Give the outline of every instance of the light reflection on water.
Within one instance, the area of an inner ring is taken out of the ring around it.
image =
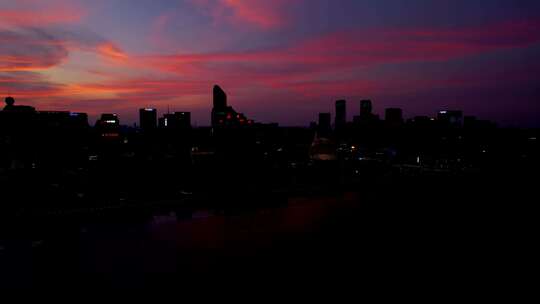
[[[321,223],[337,211],[344,212],[347,208],[346,200],[339,198],[291,199],[286,207],[261,209],[235,215],[225,215],[207,210],[199,210],[186,214],[174,212],[153,215],[146,223],[115,223],[86,225],[78,229],[77,237],[63,240],[48,240],[35,242],[32,254],[12,254],[15,260],[9,261],[15,273],[27,274],[31,278],[33,270],[27,267],[36,256],[43,256],[39,259],[48,265],[58,265],[62,271],[69,272],[77,268],[83,273],[87,272],[118,275],[121,281],[130,276],[142,275],[147,272],[166,273],[180,269],[189,269],[196,272],[220,265],[229,258],[259,257],[261,252],[272,251],[285,240],[301,239],[319,227]],[[7,252],[11,248],[0,248]]]

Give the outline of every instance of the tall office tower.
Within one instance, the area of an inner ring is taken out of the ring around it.
[[[211,114],[211,121],[213,127],[228,127],[251,126],[255,124],[253,120],[247,118],[243,113],[239,113],[235,111],[233,107],[229,106],[227,102],[227,94],[216,84],[213,89],[213,106]]]
[[[360,116],[363,117],[367,118],[371,118],[372,114],[372,101],[370,100],[361,100],[360,105]]]
[[[112,114],[106,113],[101,115],[100,119],[97,120],[95,127],[98,131],[101,136],[102,137],[108,140],[120,140],[120,122],[118,118],[117,114]]]
[[[387,108],[385,112],[385,120],[388,126],[398,126],[402,124],[403,122],[403,113],[402,109],[398,108]]]
[[[225,92],[217,85],[215,85],[213,89],[213,104],[214,108],[219,109],[221,110],[226,108],[227,106],[227,96]]]
[[[335,104],[336,112],[335,121],[335,125],[336,129],[338,129],[343,128],[346,124],[346,101],[344,100],[337,100]]]
[[[461,127],[463,124],[463,112],[461,111],[457,111],[443,110],[438,113],[437,117],[437,121],[438,121],[440,125],[448,127]]]
[[[223,125],[226,119],[227,113],[227,96],[225,92],[216,84],[213,89],[213,107],[211,115],[212,125],[213,126]]]
[[[140,127],[145,131],[154,130],[157,126],[157,110],[152,108],[144,108],[139,110]]]
[[[187,130],[191,129],[191,112],[175,112],[174,114],[176,126],[179,129],[183,130]]]
[[[175,112],[171,114],[166,114],[161,118],[159,120],[159,127],[161,128],[175,130],[187,130],[191,129],[191,112]]]
[[[117,114],[105,113],[101,115],[100,119],[96,121],[96,126],[114,127],[118,127],[120,126],[120,122],[118,117]]]
[[[320,136],[328,136],[331,131],[331,114],[329,113],[319,113],[319,119],[318,132]]]

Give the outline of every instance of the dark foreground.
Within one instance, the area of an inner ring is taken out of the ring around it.
[[[458,283],[463,286],[508,282],[530,284],[524,277],[531,267],[537,225],[535,217],[536,178],[526,175],[503,176],[495,171],[463,176],[404,176],[367,179],[348,189],[321,189],[303,193],[287,194],[285,201],[276,196],[276,204],[267,204],[263,207],[232,208],[162,205],[139,212],[128,209],[102,210],[95,215],[85,217],[53,215],[4,222],[0,250],[0,282],[2,286],[42,287],[47,286],[96,287],[182,287],[181,283],[225,283],[266,280],[279,280],[329,282],[341,280],[374,284],[396,282],[442,285]],[[253,207],[264,198],[252,197]]]

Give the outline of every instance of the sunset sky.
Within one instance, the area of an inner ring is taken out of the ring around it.
[[[504,125],[540,126],[540,0],[197,0],[0,0],[0,96],[14,95],[18,104],[28,104],[43,110],[67,110],[88,112],[92,118],[103,112],[118,112],[123,123],[136,123],[139,107],[156,107],[160,111],[191,111],[196,125],[210,125],[211,87],[219,83],[228,94],[230,102],[237,110],[258,121],[280,123],[284,125],[306,125],[317,117],[317,112],[332,112],[335,99],[346,99],[349,103],[349,119],[358,112],[360,99],[373,99],[375,111],[382,115],[385,107],[402,107],[406,116],[431,115],[442,108],[461,109],[467,114],[494,120]]]

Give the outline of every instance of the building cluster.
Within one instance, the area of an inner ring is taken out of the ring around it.
[[[335,101],[335,118],[332,123],[331,113],[319,113],[318,121],[310,124],[311,129],[316,129],[320,137],[326,137],[352,127],[374,127],[381,126],[395,128],[400,127],[406,124],[424,126],[438,126],[459,128],[464,127],[494,127],[493,123],[483,120],[479,120],[472,116],[463,116],[463,111],[451,110],[442,110],[437,113],[436,117],[420,116],[405,120],[403,114],[403,110],[399,108],[386,108],[383,119],[373,112],[373,105],[372,100],[360,100],[360,111],[358,115],[354,115],[352,122],[347,120],[347,100],[339,100]],[[1,114],[5,122],[12,118],[18,121],[29,119],[60,125],[65,124],[77,124],[81,126],[88,126],[88,115],[84,113],[76,113],[64,111],[37,111],[31,106],[15,105],[15,99],[8,96],[5,100],[6,104]],[[149,132],[157,130],[174,130],[179,131],[192,129],[191,112],[169,112],[158,118],[157,108],[140,108],[139,113],[139,129],[145,132]],[[228,105],[227,95],[223,89],[216,85],[213,89],[213,107],[211,113],[211,126],[215,128],[224,127],[238,127],[259,125],[253,120],[247,118],[245,114],[237,112],[233,107]],[[105,113],[95,122],[95,128],[101,132],[102,137],[109,138],[116,138],[120,136],[121,125],[118,115],[113,113]]]
[[[85,113],[81,113],[65,111],[37,111],[34,107],[22,105],[16,105],[14,97],[7,97],[5,100],[5,106],[1,112],[0,110],[0,127],[4,130],[11,130],[15,132],[23,132],[35,128],[62,128],[79,129],[88,127],[88,115]]]
[[[88,116],[83,113],[48,111],[37,111],[33,107],[16,105],[14,98],[6,97],[6,105],[0,113],[0,179],[11,180],[16,176],[21,176],[26,184],[31,176],[44,176],[52,182],[46,193],[50,193],[50,200],[58,200],[58,192],[62,193],[65,202],[121,201],[160,197],[167,199],[189,192],[214,193],[218,195],[213,201],[219,202],[223,194],[237,198],[237,191],[230,191],[240,185],[251,194],[240,196],[248,198],[270,189],[280,189],[297,186],[355,182],[357,178],[396,172],[460,172],[469,168],[491,168],[504,165],[510,167],[530,164],[538,160],[538,132],[534,130],[516,131],[494,128],[491,123],[466,116],[460,111],[441,110],[435,117],[415,117],[405,121],[402,109],[392,108],[385,110],[383,119],[374,113],[371,100],[360,100],[360,112],[351,121],[347,121],[347,101],[336,100],[335,119],[328,113],[320,113],[318,122],[312,123],[312,127],[285,127],[256,123],[237,111],[228,104],[227,94],[217,85],[213,89],[212,127],[191,127],[191,112],[164,113],[160,118],[156,109],[144,108],[139,110],[139,126],[134,128],[123,125],[118,115],[111,113],[101,115],[92,128],[88,123]],[[18,200],[19,191],[13,190],[12,199]],[[41,186],[49,181],[37,180],[36,185]],[[39,201],[32,196],[28,201]]]
[[[222,88],[216,85],[213,89],[213,107],[211,115],[212,125],[213,127],[242,126],[246,126],[253,125],[254,121],[247,118],[243,113],[239,113],[235,111],[233,107],[228,106],[227,99],[227,95]]]
[[[229,155],[244,155],[250,151],[257,151],[269,157],[276,151],[288,151],[294,156],[310,155],[311,159],[338,159],[340,152],[354,150],[355,158],[368,159],[367,155],[376,155],[405,161],[421,159],[433,159],[437,162],[460,161],[465,158],[460,147],[465,131],[461,130],[494,129],[494,124],[468,116],[464,116],[462,111],[440,110],[435,117],[418,116],[405,121],[402,108],[386,108],[382,120],[373,110],[372,100],[360,100],[360,112],[349,122],[347,118],[347,101],[338,99],[335,103],[335,117],[333,121],[330,113],[319,113],[317,122],[312,122],[310,128],[279,128],[275,125],[264,125],[249,119],[229,105],[227,95],[223,89],[217,85],[213,87],[213,103],[210,128],[192,128],[190,112],[168,112],[159,117],[156,108],[139,108],[139,126],[135,128],[122,126],[119,116],[113,113],[102,114],[91,129],[88,124],[88,114],[54,111],[36,111],[33,107],[16,105],[12,97],[6,98],[4,110],[0,112],[0,137],[5,139],[4,143],[14,142],[13,138],[26,143],[43,141],[47,138],[64,136],[66,142],[78,137],[81,154],[92,150],[96,156],[99,151],[115,151],[129,155],[145,153],[144,158],[173,158],[178,154],[188,155],[191,150],[191,156],[196,154],[207,155],[209,151],[220,151]],[[5,145],[24,147],[21,151],[40,150],[33,145]],[[485,150],[483,142],[476,141],[477,145],[469,150],[480,151]],[[60,155],[68,149],[58,148]],[[306,146],[299,141],[308,145],[309,152],[305,152]],[[22,151],[12,155],[23,155]],[[36,159],[33,155],[26,159]]]
[[[396,128],[408,125],[442,128],[459,128],[463,127],[472,128],[485,127],[483,128],[495,127],[494,123],[484,120],[479,120],[473,116],[463,116],[463,111],[453,110],[442,110],[437,113],[436,117],[423,116],[419,116],[406,120],[404,119],[403,110],[400,108],[387,108],[383,119],[378,115],[373,113],[373,104],[371,100],[360,100],[360,114],[353,116],[352,122],[347,122],[347,104],[346,100],[337,100],[335,103],[335,118],[332,125],[331,113],[319,113],[318,122],[312,122],[310,126],[316,129],[319,136],[324,137],[333,134],[332,130],[338,133],[348,128],[355,127],[375,127]]]

